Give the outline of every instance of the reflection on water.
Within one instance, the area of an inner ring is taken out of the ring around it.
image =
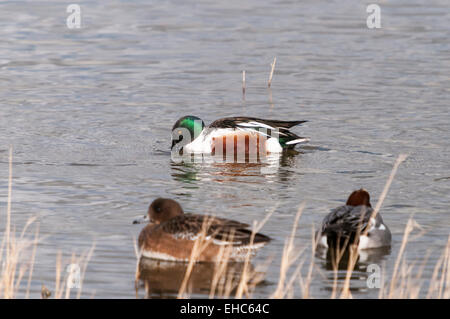
[[[336,252],[335,250],[319,247],[316,252],[316,256],[320,261],[321,268],[326,270],[326,280],[324,280],[324,289],[331,292],[337,289],[339,291],[344,287],[344,283],[347,277],[347,270],[352,267],[352,261],[349,249],[341,252]],[[354,292],[367,290],[368,288],[367,280],[372,273],[372,271],[381,271],[384,265],[384,261],[391,252],[391,246],[379,248],[360,250],[357,255],[353,270],[350,277],[351,284],[350,291]],[[376,276],[381,276],[381,273],[377,273]]]
[[[191,154],[182,161],[171,161],[172,175],[176,181],[188,183],[204,178],[209,180],[212,179],[218,182],[226,182],[237,181],[236,177],[255,177],[278,176],[280,180],[286,180],[293,172],[289,170],[280,170],[284,167],[290,167],[295,161],[295,156],[302,153],[294,150],[289,150],[280,154],[269,154],[260,158],[247,158],[245,163],[241,163],[234,160],[226,159],[210,155],[196,154]],[[247,179],[247,182],[252,183],[251,179]]]
[[[320,259],[325,261],[325,269],[330,270],[338,269],[341,270],[345,270],[348,268],[350,257],[350,252],[346,250],[340,253],[330,249],[320,248],[316,252],[316,256]],[[379,248],[367,249],[358,251],[358,255],[356,261],[355,270],[362,266],[364,267],[373,263],[380,264],[384,258],[391,253],[391,247],[381,247]],[[342,256],[338,259],[337,256]]]
[[[254,272],[254,268],[250,263],[246,269],[244,263],[235,262],[226,264],[214,263],[196,263],[193,267],[192,271],[187,282],[185,293],[192,297],[225,297],[233,295],[238,285],[244,270]],[[176,298],[185,279],[188,263],[163,261],[147,258],[141,258],[139,265],[138,288],[138,294],[140,289],[144,289],[146,298]],[[251,284],[257,285],[263,282],[259,279]],[[212,290],[215,293],[211,294]],[[261,278],[257,276],[254,278]]]

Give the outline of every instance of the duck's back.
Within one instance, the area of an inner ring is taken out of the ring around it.
[[[345,245],[346,242],[353,243],[358,233],[360,234],[364,232],[369,222],[373,209],[367,206],[354,206],[344,205],[334,209],[324,218],[321,233],[327,237],[328,247],[334,247],[338,242],[340,246]]]

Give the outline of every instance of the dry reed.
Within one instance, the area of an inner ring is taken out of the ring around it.
[[[0,249],[0,262],[2,266],[0,276],[0,298],[16,298],[22,281],[28,272],[25,297],[29,298],[36,253],[39,237],[39,223],[36,227],[33,238],[28,238],[28,229],[34,222],[36,218],[29,218],[20,235],[16,236],[15,228],[11,226],[13,169],[12,148],[9,149],[8,197],[7,202],[5,230]],[[411,239],[411,233],[416,229],[424,229],[411,218],[405,228],[402,241],[394,266],[389,283],[384,283],[385,271],[383,269],[383,278],[379,293],[379,298],[418,298],[423,295],[425,278],[423,278],[423,272],[427,262],[427,256],[417,267],[418,261],[408,265],[405,255],[407,246]],[[281,259],[279,279],[271,298],[294,298],[294,283],[298,281],[303,298],[311,298],[310,287],[314,274],[314,256],[317,243],[312,229],[312,253],[306,280],[302,276],[301,270],[305,262],[304,258],[299,260],[305,248],[295,247],[294,240],[298,223],[305,204],[301,204],[297,213],[290,236],[286,239]],[[233,290],[236,290],[235,298],[251,297],[257,283],[262,281],[263,276],[250,268],[250,253],[245,259],[239,281],[228,274],[227,269],[230,265],[231,249],[224,248],[221,252],[221,257],[216,264],[209,297],[213,298],[218,295],[228,298]],[[450,235],[442,254],[434,266],[433,274],[428,280],[428,287],[425,297],[429,298],[446,299],[450,298]],[[202,226],[203,235],[199,236],[193,250],[187,267],[185,276],[178,293],[179,299],[188,297],[188,284],[191,273],[199,256],[207,244],[206,233],[209,221]],[[71,288],[67,284],[67,280],[62,280],[62,255],[58,252],[56,266],[55,289],[52,295],[56,298],[71,298]],[[344,285],[341,292],[341,298],[351,298],[350,287],[350,279],[356,263],[356,247],[352,247],[353,256],[350,252],[350,262],[347,269]],[[407,158],[400,154],[388,179],[374,211],[378,212],[386,196],[400,164]],[[88,252],[81,254],[78,258],[74,253],[71,258],[71,263],[81,265],[81,285],[84,281],[87,265],[92,256],[95,246],[94,244]],[[256,234],[272,214],[274,210],[260,223],[254,225],[251,242]],[[43,294],[47,296],[51,293],[43,285]],[[297,261],[297,265],[289,279],[288,274]],[[80,299],[82,290],[80,285],[76,297]],[[135,246],[137,257],[141,257]],[[336,296],[333,291],[331,297]],[[340,252],[336,257],[341,257]]]
[[[286,240],[281,258],[279,278],[275,290],[269,298],[294,298],[294,283],[298,281],[302,298],[311,298],[310,286],[314,277],[315,266],[314,262],[318,238],[316,238],[314,228],[312,230],[311,242],[312,246],[309,268],[305,279],[302,275],[302,269],[306,259],[300,259],[305,249],[294,246],[294,240],[298,223],[305,204],[301,204],[296,215],[290,236]],[[379,289],[379,298],[419,298],[422,291],[423,273],[427,259],[423,260],[416,272],[415,262],[407,266],[404,252],[408,243],[411,239],[410,234],[414,229],[423,229],[413,220],[409,220],[405,228],[402,242],[389,283],[385,283],[386,272],[383,267],[381,285]],[[236,288],[235,298],[251,297],[256,284],[250,289],[251,275],[247,266],[251,263],[248,255],[245,261],[239,283],[233,282],[227,274],[226,270],[230,263],[230,250],[224,249],[221,253],[219,260],[216,264],[209,297],[213,298],[217,295],[227,298],[231,295],[232,289]],[[450,294],[450,236],[447,245],[438,262],[435,266],[433,275],[430,281],[427,298],[449,298]],[[340,298],[351,298],[350,288],[351,284],[351,277],[358,260],[357,245],[351,245],[350,253],[343,286],[340,292]],[[400,164],[406,159],[406,155],[400,155],[396,161],[375,208],[375,214],[379,211],[388,192]],[[331,297],[335,297],[337,293],[337,267],[344,252],[337,250],[336,260],[332,261],[334,272],[334,282]],[[186,276],[186,281],[195,264],[195,255],[193,253]],[[178,297],[187,297],[185,285],[180,288]],[[291,277],[287,277],[291,271]],[[261,276],[258,281],[262,280]]]
[[[245,96],[246,86],[246,72],[244,69],[242,72],[242,90],[243,96]]]
[[[268,86],[270,89],[272,82],[272,80],[273,76],[276,63],[276,57],[274,57],[274,59],[272,63],[271,64],[271,69],[268,82]]]
[[[0,298],[5,299],[18,298],[18,292],[24,277],[28,272],[25,291],[25,298],[30,298],[30,292],[37,248],[39,241],[43,239],[39,237],[39,225],[38,222],[33,236],[29,238],[29,227],[35,222],[36,217],[29,218],[24,226],[22,231],[19,236],[16,236],[15,227],[11,227],[12,205],[13,164],[13,150],[11,146],[9,149],[9,157],[8,192],[5,229],[0,248],[0,263],[2,266],[0,274]],[[61,273],[61,255],[58,253],[56,267],[57,268],[54,298],[70,297],[70,286],[63,289],[64,285],[60,285]],[[81,278],[79,283],[80,287],[77,294],[77,298],[81,297],[81,288],[86,270],[87,264],[92,255],[95,246],[94,244],[86,255],[82,255],[78,258],[72,254],[72,263],[78,263],[82,270],[80,274]],[[42,284],[42,296],[46,298],[52,293]]]

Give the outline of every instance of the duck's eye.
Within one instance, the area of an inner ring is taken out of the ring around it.
[[[161,208],[160,207],[156,207],[155,210],[158,214],[159,213],[161,212]]]

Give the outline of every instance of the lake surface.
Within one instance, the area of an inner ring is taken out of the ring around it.
[[[311,225],[318,226],[330,209],[343,204],[351,191],[364,186],[371,194],[373,204],[378,200],[398,154],[410,155],[399,169],[381,211],[393,234],[392,252],[376,263],[385,265],[388,276],[392,271],[407,221],[412,216],[423,228],[422,236],[413,236],[406,253],[407,262],[419,260],[430,254],[422,278],[430,278],[436,263],[446,244],[450,228],[450,112],[450,9],[448,1],[381,1],[381,29],[368,29],[366,23],[368,1],[281,1],[266,3],[259,1],[114,1],[77,1],[81,8],[81,29],[69,29],[66,25],[66,4],[55,1],[10,1],[0,3],[0,221],[3,232],[6,209],[8,174],[8,149],[11,144],[14,150],[12,223],[20,232],[30,217],[38,217],[28,232],[33,236],[38,222],[41,241],[37,247],[30,297],[39,298],[42,283],[53,291],[58,251],[62,254],[63,275],[72,255],[86,253],[95,242],[95,249],[87,268],[81,296],[85,298],[135,298],[134,282],[136,259],[133,244],[143,226],[131,224],[135,218],[144,214],[152,200],[159,196],[175,198],[189,212],[213,214],[250,223],[262,220],[270,210],[275,211],[261,231],[274,239],[252,261],[256,265],[272,258],[264,284],[256,287],[253,297],[267,297],[276,290],[284,240],[289,236],[298,207],[305,202],[296,237],[297,247],[311,247]],[[207,123],[224,116],[249,116],[287,120],[296,119],[309,121],[293,131],[312,140],[298,148],[299,153],[286,155],[272,162],[253,165],[180,164],[170,161],[170,130],[177,119],[186,114],[198,115]],[[320,258],[315,258],[315,275],[311,285],[311,295],[316,298],[329,298],[332,274]],[[364,276],[355,276],[351,283],[353,298],[376,298],[379,290],[367,288]],[[277,61],[271,90],[267,89],[270,64],[276,55]],[[247,90],[243,99],[241,70],[246,70]],[[311,258],[307,248],[303,255],[306,273]]]

